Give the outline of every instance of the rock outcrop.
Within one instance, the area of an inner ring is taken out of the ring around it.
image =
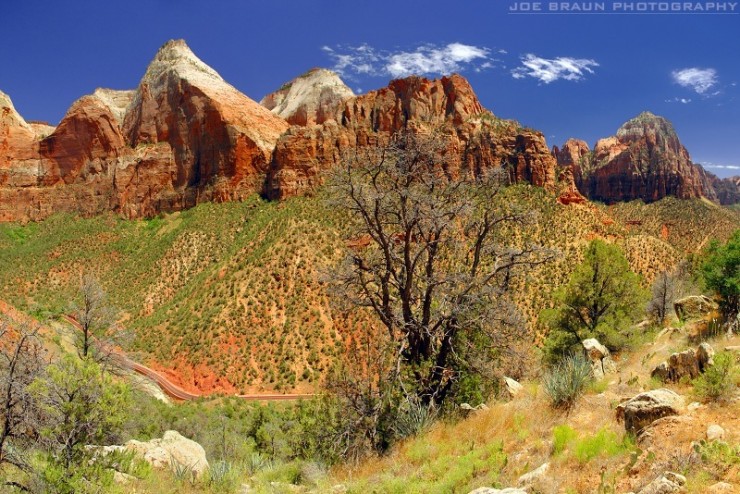
[[[736,176],[728,178],[722,179],[710,174],[710,179],[718,200],[721,205],[730,205],[740,203],[740,176]]]
[[[157,53],[135,91],[99,89],[75,102],[57,127],[24,122],[6,95],[0,94],[0,221],[39,221],[58,211],[90,216],[111,210],[131,219],[189,208],[201,202],[238,200],[258,191],[276,200],[300,194],[321,183],[321,173],[339,162],[343,152],[388,141],[393,133],[405,129],[415,132],[436,132],[442,141],[451,177],[501,169],[511,182],[531,183],[559,193],[563,204],[583,201],[567,168],[561,175],[541,133],[498,118],[483,108],[466,79],[456,74],[436,80],[413,76],[393,81],[385,88],[356,97],[332,71],[313,69],[264,99],[262,107],[224,81],[214,70],[197,58],[182,40],[168,41]]]
[[[670,390],[662,388],[641,393],[622,403],[617,406],[617,420],[623,420],[626,431],[636,433],[661,418],[673,415],[678,415],[684,405],[684,401],[681,396]]]
[[[711,315],[717,311],[719,307],[717,303],[705,295],[690,295],[682,298],[674,302],[674,310],[678,318],[683,321],[692,320],[699,320]]]
[[[598,140],[592,152],[585,142],[573,139],[569,140],[562,149],[554,148],[553,153],[561,167],[571,168],[577,188],[588,198],[608,203],[641,199],[646,202],[653,202],[668,196],[675,196],[679,198],[694,198],[705,197],[713,201],[718,201],[711,177],[702,167],[693,163],[687,150],[681,143],[671,123],[667,120],[648,112],[643,112],[620,127],[615,136]]]
[[[697,349],[689,349],[682,352],[678,352],[671,354],[668,360],[661,363],[651,372],[651,377],[657,378],[665,382],[676,382],[685,377],[693,380],[706,370],[709,366],[713,365],[714,349],[707,343],[701,343]]]
[[[184,469],[192,473],[193,477],[200,477],[208,470],[209,466],[204,448],[198,443],[181,435],[179,432],[170,430],[165,432],[162,438],[157,438],[147,441],[130,440],[125,445],[101,446],[85,446],[93,451],[95,457],[103,457],[114,452],[128,452],[133,453],[152,465],[156,469]]]
[[[287,123],[228,84],[212,69],[197,58],[182,40],[168,42],[161,48],[148,68],[126,112],[122,129],[129,145],[136,149],[159,147],[155,152],[138,157],[134,165],[145,173],[130,174],[132,182],[122,190],[121,207],[127,216],[149,215],[163,209],[179,209],[192,206],[204,200],[233,200],[260,189],[277,139],[288,127]],[[145,178],[154,177],[150,184]]]
[[[651,482],[639,491],[638,494],[669,494],[685,492],[684,486],[687,479],[682,475],[672,472],[666,472],[666,473],[658,477]]]
[[[606,374],[615,373],[617,369],[608,349],[596,339],[592,338],[581,341],[585,355],[591,366],[593,377],[598,380],[604,378]]]
[[[555,161],[550,152],[541,133],[521,128],[516,122],[499,119],[483,108],[468,82],[458,74],[436,80],[415,76],[391,81],[388,87],[346,100],[338,109],[333,117],[320,126],[293,127],[280,138],[268,176],[267,197],[279,199],[296,195],[321,183],[321,173],[339,162],[343,152],[355,148],[385,142],[391,134],[402,129],[424,132],[436,132],[445,143],[446,152],[452,167],[451,174],[477,173],[482,170],[503,167],[507,171],[511,182],[526,182],[545,187],[553,187],[556,179]]]
[[[285,84],[278,90],[265,96],[259,103],[291,124],[303,126],[321,124],[335,117],[336,111],[344,101],[355,96],[352,91],[335,72],[326,69],[314,68]]]

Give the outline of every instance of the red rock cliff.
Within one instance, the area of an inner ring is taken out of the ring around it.
[[[692,163],[688,151],[680,142],[674,129],[670,122],[649,112],[645,112],[621,126],[615,136],[599,140],[592,153],[588,153],[588,147],[583,141],[569,140],[561,150],[553,150],[559,165],[570,168],[580,191],[589,198],[609,203],[639,199],[649,202],[655,201],[670,195],[680,198],[692,198],[705,197],[716,201],[717,197],[706,172],[699,166]]]
[[[442,134],[459,169],[471,171],[505,166],[512,181],[522,181],[551,188],[555,182],[555,162],[541,133],[520,128],[516,122],[498,119],[482,107],[467,80],[457,74],[435,80],[415,76],[392,81],[388,87],[346,100],[338,109],[336,115],[320,126],[294,126],[279,139],[268,175],[267,190],[268,197],[279,199],[299,194],[321,183],[321,172],[337,163],[345,150],[358,146],[365,146],[388,138],[392,133],[404,128],[434,130]]]

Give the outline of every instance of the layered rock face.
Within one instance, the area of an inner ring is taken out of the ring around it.
[[[700,166],[693,164],[685,147],[681,144],[671,123],[667,119],[645,112],[623,125],[614,136],[599,140],[591,152],[585,142],[571,139],[559,151],[556,147],[553,153],[561,166],[570,168],[579,190],[589,198],[609,203],[639,199],[649,202],[656,201],[670,195],[685,199],[703,197],[716,201],[717,197],[708,175]]]
[[[315,68],[283,85],[280,89],[267,95],[259,103],[291,124],[303,126],[321,124],[335,116],[337,108],[346,100],[353,97],[354,93],[340,78],[335,72],[319,68]]]
[[[438,132],[444,140],[453,165],[458,173],[476,173],[489,168],[506,167],[512,182],[521,181],[552,188],[555,183],[555,159],[551,156],[541,132],[521,129],[515,122],[498,119],[482,107],[468,82],[458,74],[436,80],[414,76],[392,81],[388,87],[346,100],[338,107],[333,116],[320,125],[294,126],[279,139],[268,175],[266,194],[272,198],[281,199],[302,193],[321,182],[321,172],[337,164],[346,150],[386,141],[394,132],[404,129]]]
[[[75,102],[53,132],[44,139],[16,113],[5,94],[0,98],[0,221],[40,220],[55,212],[64,211],[91,215],[107,211],[116,211],[128,217],[139,217],[186,208],[206,200],[232,200],[260,190],[278,138],[288,127],[287,123],[228,84],[214,71],[195,56],[183,41],[170,41],[159,50],[136,91],[100,90]]]

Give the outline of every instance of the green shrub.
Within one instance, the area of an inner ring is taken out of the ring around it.
[[[216,492],[231,492],[235,491],[239,484],[239,474],[230,462],[222,460],[211,464],[208,470],[206,479],[209,486]]]
[[[563,359],[544,376],[543,384],[545,392],[550,398],[551,404],[554,408],[567,409],[571,408],[590,382],[592,378],[590,365],[581,355],[570,355]]]
[[[714,365],[707,368],[703,374],[693,381],[694,390],[698,396],[706,400],[717,401],[728,397],[735,388],[738,371],[734,355],[729,352],[720,352],[714,356]]]
[[[553,428],[553,454],[557,455],[563,452],[572,441],[576,439],[577,435],[575,430],[567,424],[563,424]]]
[[[424,405],[417,400],[410,399],[401,405],[394,420],[393,430],[398,438],[402,438],[414,436],[428,429],[433,423],[437,415],[435,406]]]
[[[635,447],[633,440],[629,435],[625,435],[623,439],[619,438],[617,434],[609,429],[603,428],[594,434],[580,437],[574,429],[568,425],[564,424],[553,428],[553,455],[560,455],[567,449],[573,457],[581,463],[586,463],[597,457],[612,457],[634,449]]]
[[[592,436],[589,436],[577,441],[574,447],[574,455],[580,463],[586,463],[595,458],[601,456],[612,457],[634,448],[633,440],[627,435],[621,442],[616,433],[607,429],[602,429]]]

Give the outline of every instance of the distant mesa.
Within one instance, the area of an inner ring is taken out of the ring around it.
[[[666,119],[648,112],[644,112],[620,126],[614,136],[600,139],[591,151],[585,141],[570,138],[561,148],[553,147],[553,153],[559,166],[570,169],[579,191],[590,199],[610,203],[640,199],[646,202],[653,202],[669,196],[686,199],[703,197],[712,201],[727,204],[736,203],[737,183],[729,184],[708,173],[699,165],[693,163],[688,152],[679,139],[672,124]]]

